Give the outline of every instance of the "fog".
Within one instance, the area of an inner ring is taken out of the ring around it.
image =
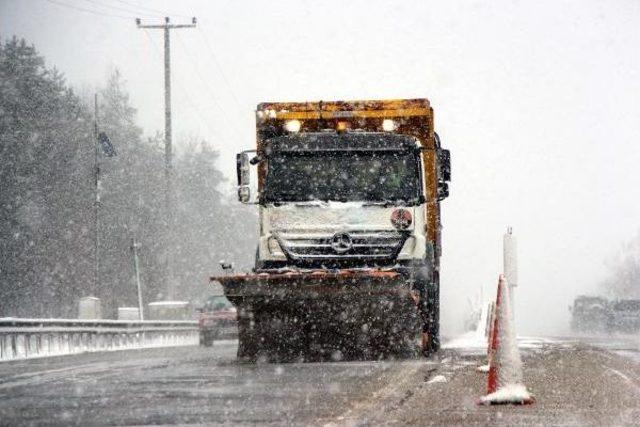
[[[166,10],[174,23],[188,23],[192,15],[198,18],[197,28],[172,31],[172,54],[174,135],[205,137],[220,151],[219,165],[232,182],[235,171],[235,152],[254,146],[254,108],[258,102],[429,97],[436,114],[436,128],[453,158],[452,196],[443,203],[442,315],[444,333],[460,329],[468,298],[484,286],[486,292],[494,292],[502,261],[502,233],[511,225],[519,242],[519,286],[516,291],[516,317],[522,334],[561,333],[568,329],[568,305],[576,294],[599,292],[598,284],[608,275],[605,260],[638,230],[640,165],[640,60],[639,3],[631,0],[605,4],[593,1],[406,2],[356,1],[259,1],[105,2],[104,7],[89,1],[0,1],[0,37],[19,36],[34,44],[50,66],[56,66],[81,93],[92,93],[115,67],[121,71],[145,134],[152,135],[163,129],[162,32],[137,29],[133,19],[139,15],[145,24],[161,23]]]

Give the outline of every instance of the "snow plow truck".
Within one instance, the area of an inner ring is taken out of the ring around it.
[[[448,183],[451,177],[450,152],[443,148],[434,127],[433,109],[427,99],[383,100],[288,103],[261,103],[256,107],[257,147],[237,155],[238,199],[242,203],[259,205],[259,239],[253,272],[210,278],[222,284],[226,297],[237,307],[239,340],[238,359],[250,362],[262,359],[279,361],[405,357],[421,352],[427,355],[439,349],[439,269],[441,253],[441,201],[449,195]]]

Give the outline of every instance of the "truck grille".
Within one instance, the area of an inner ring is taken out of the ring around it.
[[[292,260],[307,261],[328,261],[357,260],[381,262],[394,260],[401,249],[408,235],[407,233],[391,231],[348,231],[333,233],[274,233],[283,250]]]

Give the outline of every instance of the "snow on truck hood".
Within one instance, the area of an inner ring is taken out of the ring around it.
[[[414,207],[389,206],[373,205],[361,202],[297,202],[274,206],[268,206],[264,212],[265,218],[271,230],[275,231],[286,230],[330,231],[347,230],[396,230],[391,222],[391,214],[397,209],[402,208],[409,211],[414,219],[407,230],[413,230],[415,221],[415,211]]]

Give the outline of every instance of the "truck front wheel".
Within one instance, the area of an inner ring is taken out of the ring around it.
[[[246,305],[238,306],[238,345],[237,356],[240,361],[248,363],[252,363],[256,362],[261,342],[260,338],[259,323],[259,319],[254,318],[254,314],[253,307]]]

